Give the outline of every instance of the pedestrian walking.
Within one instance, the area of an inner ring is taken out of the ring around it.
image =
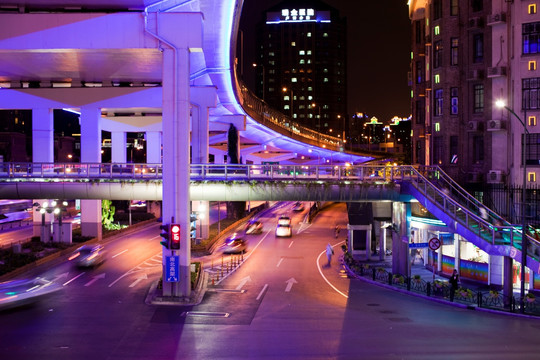
[[[333,247],[332,247],[330,243],[328,243],[326,249],[326,253],[328,260],[328,261],[327,265],[330,266],[331,262],[332,256],[334,253]]]
[[[453,302],[454,300],[455,291],[458,289],[458,286],[460,282],[458,273],[456,269],[454,269],[452,275],[449,280],[450,286],[450,301]]]

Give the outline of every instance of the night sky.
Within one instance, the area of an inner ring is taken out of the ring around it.
[[[410,50],[410,21],[408,17],[407,0],[389,0],[377,1],[355,0],[324,0],[327,4],[338,9],[341,17],[346,17],[348,30],[348,110],[350,115],[356,112],[363,112],[387,122],[392,116],[406,117],[410,115],[410,89],[408,85],[407,74],[409,70]],[[248,86],[253,84],[253,69],[250,65],[257,60],[253,52],[256,47],[256,23],[262,19],[263,11],[281,2],[283,0],[244,0],[240,29],[244,32],[244,77]]]

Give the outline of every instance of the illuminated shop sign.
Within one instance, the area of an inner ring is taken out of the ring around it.
[[[330,15],[328,11],[321,11],[317,12],[311,8],[306,9],[300,8],[302,9],[282,9],[280,13],[278,12],[271,12],[267,13],[267,24],[276,24],[286,22],[330,22]]]

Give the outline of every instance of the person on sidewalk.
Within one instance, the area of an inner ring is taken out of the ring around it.
[[[460,282],[458,273],[456,269],[455,270],[454,268],[453,273],[449,280],[450,286],[450,301],[453,302],[454,300],[455,291],[458,289],[458,286]]]
[[[330,243],[328,243],[326,249],[326,253],[328,260],[327,266],[330,266],[331,264],[332,255],[334,254],[334,251]]]

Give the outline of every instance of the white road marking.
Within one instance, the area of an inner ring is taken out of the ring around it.
[[[310,223],[300,223],[300,227],[297,232],[297,234],[299,234],[304,231],[310,227],[311,227],[312,224]]]
[[[291,241],[289,245],[289,248],[291,248],[293,243],[295,242],[293,241]]]
[[[128,249],[126,249],[121,252],[111,257],[114,258],[128,251]]]
[[[103,273],[99,275],[93,277],[93,279],[88,282],[84,285],[86,287],[91,285],[98,280],[101,279],[105,278],[105,273]]]
[[[294,278],[290,278],[290,279],[286,281],[287,285],[285,289],[285,292],[290,292],[291,289],[293,285],[294,284],[298,283]]]
[[[236,290],[241,290],[244,285],[249,281],[251,281],[251,280],[250,276],[246,276],[248,277],[245,277],[241,280],[239,285],[236,288]]]
[[[276,267],[279,267],[283,260],[283,258],[280,258],[279,262],[277,263]]]
[[[143,271],[144,270],[140,268],[141,264],[143,264],[148,260],[146,260],[142,262],[142,263],[131,269],[122,275],[110,284],[109,283],[108,287],[112,287],[112,286],[123,278],[131,274],[139,271]],[[157,253],[159,254],[153,255],[156,256],[161,255],[161,253]]]
[[[326,253],[326,249],[319,254],[319,255],[316,260],[318,269],[321,276],[330,287],[331,287],[337,292],[346,298],[348,298],[348,295],[344,293],[339,290],[332,284],[330,282],[324,275],[322,272],[320,264],[320,259],[322,255]],[[342,243],[344,243],[344,241],[342,241],[334,245],[331,246],[334,247]]]
[[[141,275],[134,281],[134,282],[129,285],[129,287],[133,287],[137,285],[137,284],[143,280],[149,279],[148,278],[146,273],[145,273]]]
[[[70,280],[63,284],[63,286],[66,286],[67,285],[78,278],[85,274],[85,272],[84,272],[80,274]]]
[[[256,299],[258,301],[262,296],[268,287],[268,284],[265,284],[263,288],[258,295]]]

